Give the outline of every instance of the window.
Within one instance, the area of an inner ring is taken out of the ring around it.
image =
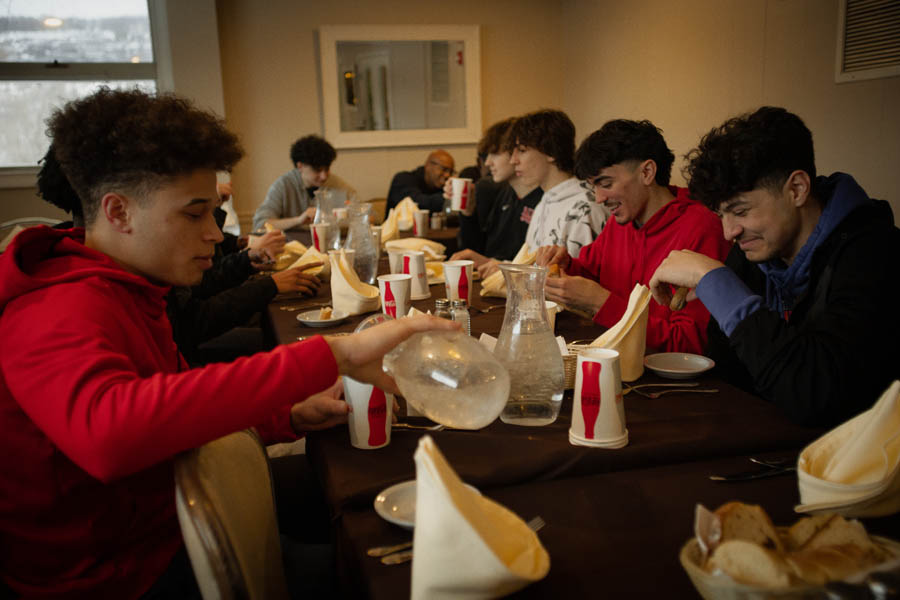
[[[112,87],[137,87],[149,91],[156,91],[156,71],[147,0],[62,0],[0,0],[0,123],[0,168],[35,167],[47,148],[45,121],[53,109],[72,99],[89,94],[102,84]]]

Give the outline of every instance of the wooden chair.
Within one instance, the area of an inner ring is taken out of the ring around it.
[[[370,215],[370,224],[375,225],[380,225],[384,221],[386,209],[386,198],[372,198],[366,201],[366,202],[372,205],[372,209]]]
[[[179,456],[175,464],[176,498],[178,518],[190,560],[204,600],[240,600],[287,599],[288,595],[276,518],[270,471],[265,449],[255,431],[243,430],[220,438]]]

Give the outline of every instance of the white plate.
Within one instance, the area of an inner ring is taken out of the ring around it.
[[[401,527],[411,530],[414,528],[416,497],[416,480],[410,480],[390,486],[378,494],[374,501],[374,507],[377,514],[386,520]],[[471,489],[478,492],[475,487],[465,484]]]
[[[325,327],[337,324],[346,319],[349,315],[343,311],[337,310],[332,310],[332,317],[329,319],[319,319],[320,309],[313,309],[315,310],[306,311],[297,315],[297,320],[306,325],[312,327]]]
[[[714,361],[706,357],[694,354],[673,352],[649,355],[644,358],[644,365],[659,376],[671,379],[688,379],[696,376],[714,367]]]

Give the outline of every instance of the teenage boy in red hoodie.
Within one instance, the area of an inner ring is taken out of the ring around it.
[[[612,218],[594,242],[584,247],[577,258],[570,258],[562,246],[544,246],[537,251],[537,265],[557,264],[566,273],[558,278],[548,278],[545,288],[547,299],[586,310],[597,324],[610,328],[622,317],[635,283],[647,285],[660,262],[674,249],[689,249],[720,260],[727,255],[729,244],[723,239],[721,223],[714,213],[688,197],[687,190],[669,185],[671,168],[674,158],[658,128],[648,121],[613,120],[583,141],[576,154],[575,173],[595,192],[596,201],[609,208]],[[700,353],[704,351],[709,313],[705,308],[689,305],[679,312],[651,302],[647,332],[647,347],[658,350]]]
[[[296,439],[298,433],[343,422],[349,410],[332,387],[340,372],[394,391],[394,382],[380,371],[382,355],[414,331],[453,325],[441,319],[401,320],[348,337],[326,340],[320,337],[235,361],[190,371],[173,340],[164,300],[170,286],[195,286],[212,263],[215,244],[223,238],[212,213],[217,203],[215,171],[230,169],[243,154],[237,140],[219,120],[176,97],[105,89],[56,111],[48,122],[52,145],[64,173],[82,201],[86,227],[67,230],[31,228],[18,235],[0,259],[0,455],[6,457],[0,479],[0,576],[14,592],[29,597],[139,598],[153,588],[157,597],[188,592],[154,587],[169,574],[183,547],[174,501],[173,458],[177,453],[254,424],[265,439]]]

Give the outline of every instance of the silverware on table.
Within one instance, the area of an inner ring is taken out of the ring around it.
[[[750,461],[760,466],[760,468],[749,471],[745,471],[726,475],[710,475],[709,479],[715,481],[729,482],[744,481],[772,477],[792,473],[796,471],[796,467],[786,458],[783,463],[778,459],[767,461],[762,459],[750,458]]]
[[[632,390],[638,394],[648,398],[655,399],[665,394],[674,393],[718,393],[719,389],[702,389],[686,388],[668,389],[656,392],[648,392],[640,389],[630,388],[629,392]]]
[[[413,542],[411,539],[410,541],[399,544],[388,546],[380,546],[371,548],[367,550],[367,555],[374,557],[382,557],[412,547]]]
[[[499,304],[497,305],[492,305],[485,308],[477,307],[474,306],[470,307],[484,314],[488,313],[495,309],[500,308],[505,308],[505,304]]]
[[[398,422],[392,424],[392,429],[422,430],[425,431],[440,431],[446,428],[446,426],[441,424],[433,425],[415,425],[407,423]]]

